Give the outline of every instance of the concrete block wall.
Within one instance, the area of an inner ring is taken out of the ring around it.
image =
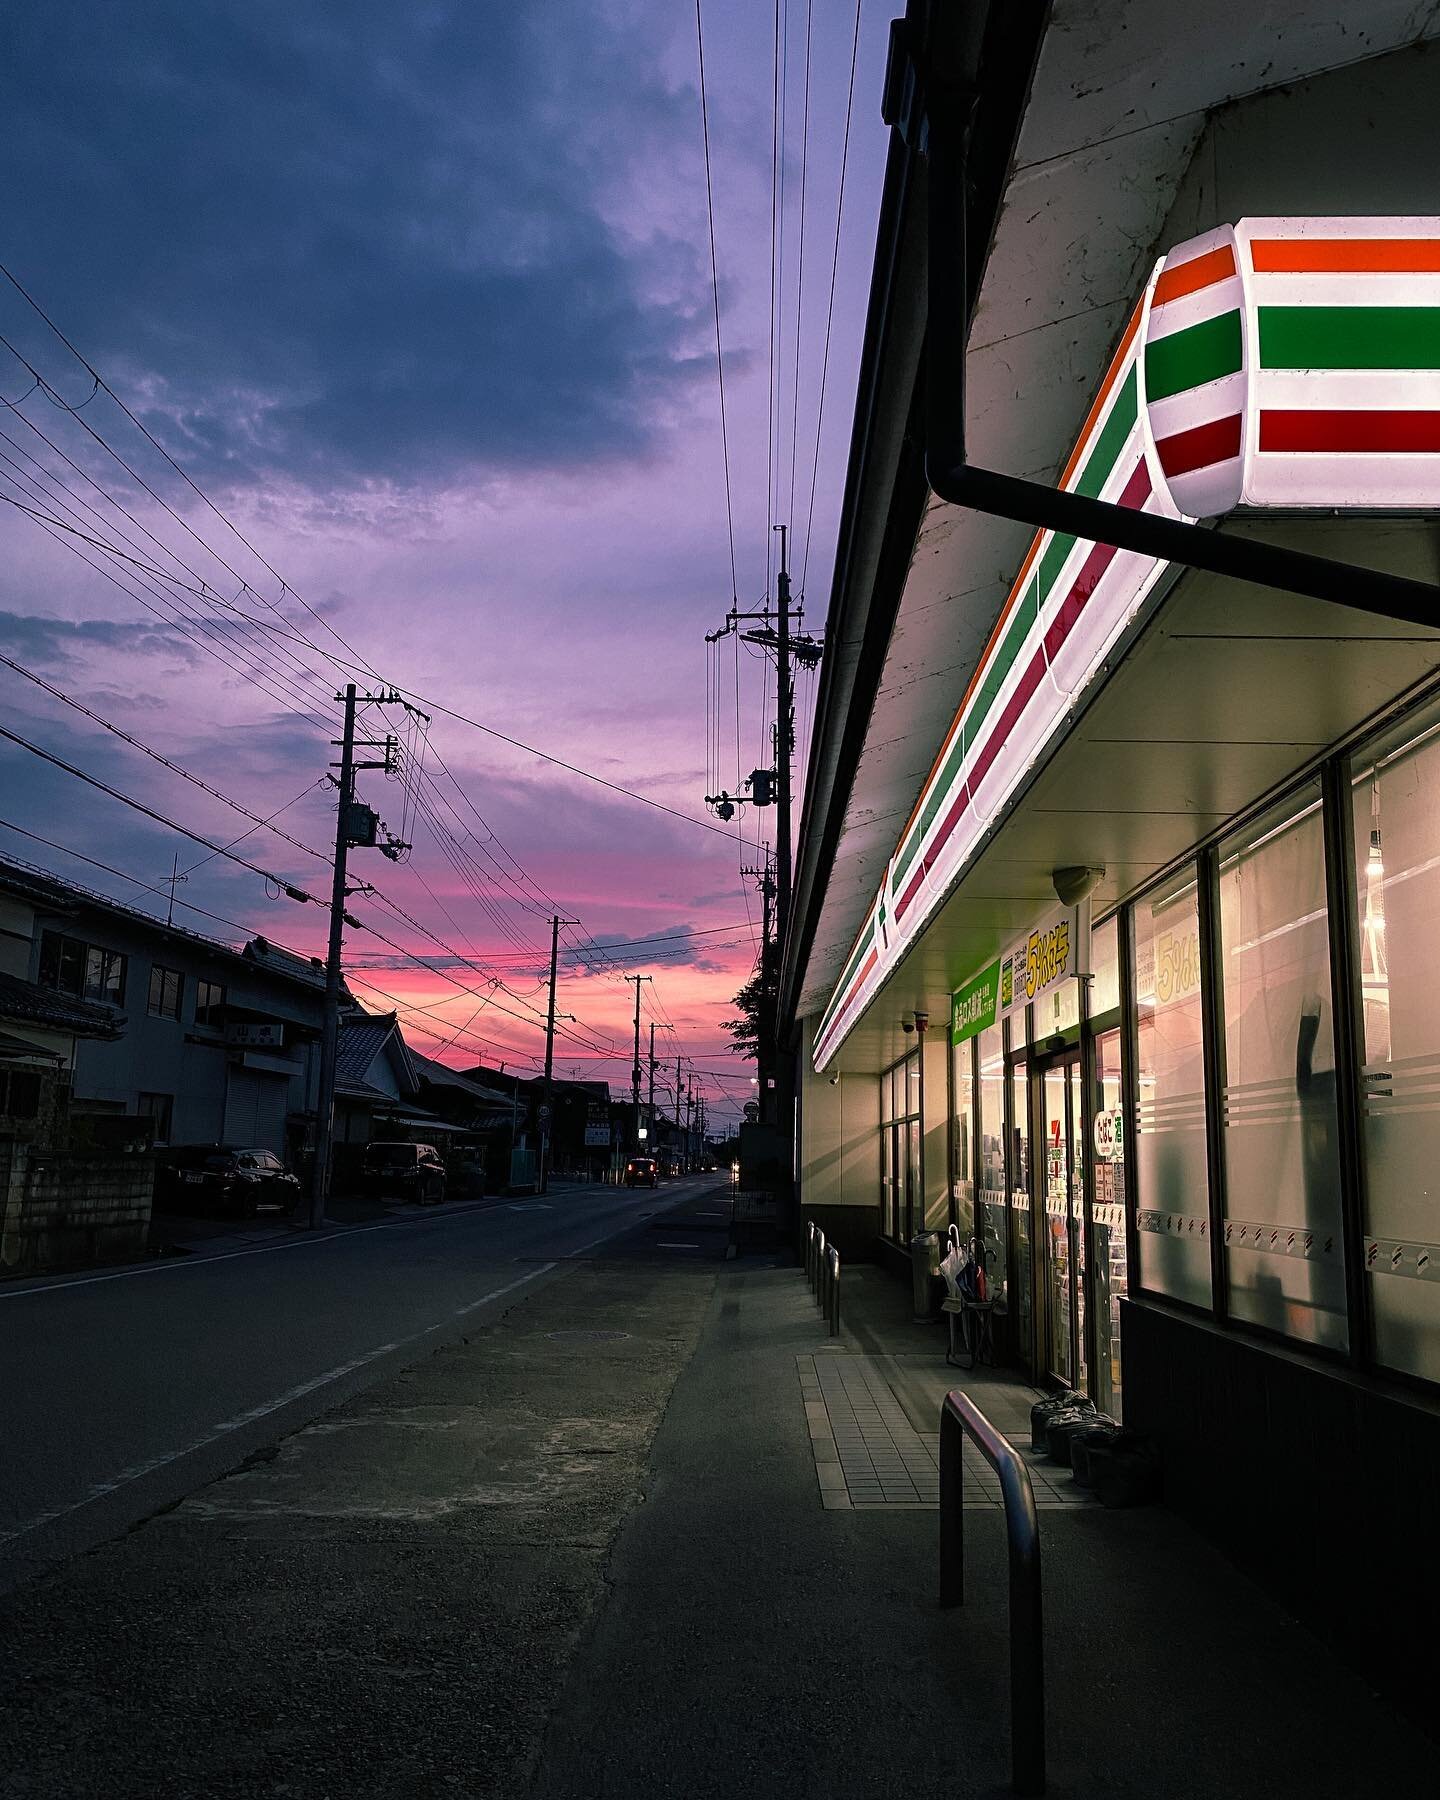
[[[142,1256],[146,1247],[153,1198],[154,1162],[147,1156],[41,1152],[14,1142],[0,1145],[0,1275],[30,1274]]]

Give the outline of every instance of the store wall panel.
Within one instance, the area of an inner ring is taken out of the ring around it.
[[[842,1256],[869,1255],[878,1227],[880,1191],[880,1083],[877,1076],[848,1073],[835,1079],[815,1075],[808,1052],[799,1060],[802,1084],[799,1204],[801,1227],[812,1217],[841,1250]]]
[[[1435,1492],[1440,1491],[1440,1403],[1149,1303],[1121,1303],[1126,1424],[1154,1435],[1164,1456],[1165,1502],[1192,1522],[1427,1729],[1435,1730],[1433,1696],[1440,1681],[1440,1641],[1432,1628],[1425,1572],[1433,1558]]]

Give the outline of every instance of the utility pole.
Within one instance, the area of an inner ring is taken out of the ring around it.
[[[553,1050],[556,1015],[556,995],[559,929],[562,925],[579,923],[556,915],[551,918],[552,936],[549,970],[549,985],[544,1072],[543,1100],[540,1124],[540,1175],[538,1190],[542,1195],[548,1192],[549,1154],[553,1108],[552,1099]]]
[[[649,1133],[649,1141],[652,1153],[656,1150],[658,1136],[656,1125],[654,1093],[656,1060],[654,1049],[654,1041],[655,1025],[652,1019],[649,1030],[648,1081],[647,1109]]]
[[[778,1014],[778,979],[791,912],[793,888],[792,813],[794,730],[794,668],[815,668],[823,653],[823,641],[792,629],[791,591],[788,564],[788,526],[776,524],[781,539],[774,622],[768,604],[762,612],[742,612],[734,606],[720,629],[706,638],[711,644],[732,632],[774,654],[776,673],[776,710],[773,736],[774,768],[753,771],[742,785],[748,792],[709,794],[705,799],[723,822],[733,818],[737,805],[776,806],[774,875],[762,877],[762,895],[767,884],[774,902],[774,934],[762,940],[761,989],[772,979],[777,990],[769,1021],[762,1019],[760,1063],[762,1116],[775,1124],[783,1147],[793,1131],[793,1081]],[[790,1155],[782,1148],[780,1160],[783,1170],[790,1168]],[[740,621],[752,622],[752,628],[740,631]],[[803,595],[798,617],[803,618]]]
[[[178,885],[188,880],[188,876],[180,874],[178,868],[178,851],[174,857],[172,865],[172,875],[167,884],[169,888],[169,900],[167,908],[167,928],[173,924],[173,910],[175,902],[175,893]]]
[[[357,685],[350,683],[345,689],[335,846],[317,1104],[315,1158],[312,1174],[310,1228],[319,1229],[323,1224],[329,1184],[339,1020],[347,857],[350,845],[351,811],[354,799],[354,749]]]
[[[677,1135],[681,1136],[681,1169],[684,1174],[689,1174],[689,1143],[683,1117],[684,1086],[682,1076],[682,1064],[681,1057],[677,1055],[676,1066],[675,1105],[675,1118]]]
[[[777,886],[772,859],[767,856],[763,869],[745,866],[740,873],[755,879],[762,897],[762,932],[759,970],[760,990],[759,1024],[756,1059],[762,1115],[768,1123],[775,1123],[773,1079],[778,1057],[776,1042],[779,965],[779,941],[774,929]]]
[[[640,1063],[640,1021],[641,983],[653,981],[651,977],[637,975],[624,977],[635,985],[634,1034],[634,1044],[632,1074],[632,1096],[634,1147],[638,1150],[640,1140],[639,1129],[641,1068]]]
[[[375,812],[356,802],[354,778],[359,769],[395,770],[398,744],[394,737],[361,740],[363,746],[384,750],[383,759],[356,762],[356,705],[402,705],[428,722],[428,717],[409,706],[394,690],[359,697],[353,682],[335,699],[344,705],[343,735],[331,745],[340,749],[337,819],[316,1114],[316,1137],[309,1224],[313,1230],[322,1226],[329,1192],[342,973],[343,932],[346,921],[345,902],[353,890],[347,887],[348,850],[357,847],[377,847],[380,823]],[[407,847],[391,839],[383,848],[390,854]]]
[[[788,529],[784,524],[773,527],[780,535],[780,563],[777,582],[777,627],[776,658],[777,669],[776,764],[776,940],[778,949],[784,944],[789,922],[792,889],[791,804],[791,766],[794,744],[794,702],[791,663],[790,606],[790,582],[788,570]]]

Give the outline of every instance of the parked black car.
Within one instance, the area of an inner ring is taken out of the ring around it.
[[[217,1145],[177,1145],[158,1151],[155,1198],[156,1209],[180,1212],[216,1213],[237,1217],[252,1217],[262,1208],[276,1209],[287,1215],[294,1211],[302,1196],[301,1182],[274,1153],[261,1148]]]
[[[442,1158],[433,1145],[404,1142],[373,1141],[366,1148],[363,1169],[363,1183],[366,1191],[381,1197],[394,1196],[423,1203],[438,1204],[446,1198],[447,1174]]]

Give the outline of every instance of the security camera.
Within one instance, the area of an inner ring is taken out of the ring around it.
[[[914,1032],[916,1028],[915,1018],[913,1014],[907,1014],[901,1018],[901,1025],[902,1031],[908,1035]]]
[[[840,1080],[840,1076],[838,1071],[829,1077],[829,1085],[833,1086],[837,1086]]]
[[[1068,907],[1077,905],[1091,893],[1105,874],[1105,867],[1077,866],[1066,866],[1052,871],[1052,880],[1055,892],[1061,904]]]

